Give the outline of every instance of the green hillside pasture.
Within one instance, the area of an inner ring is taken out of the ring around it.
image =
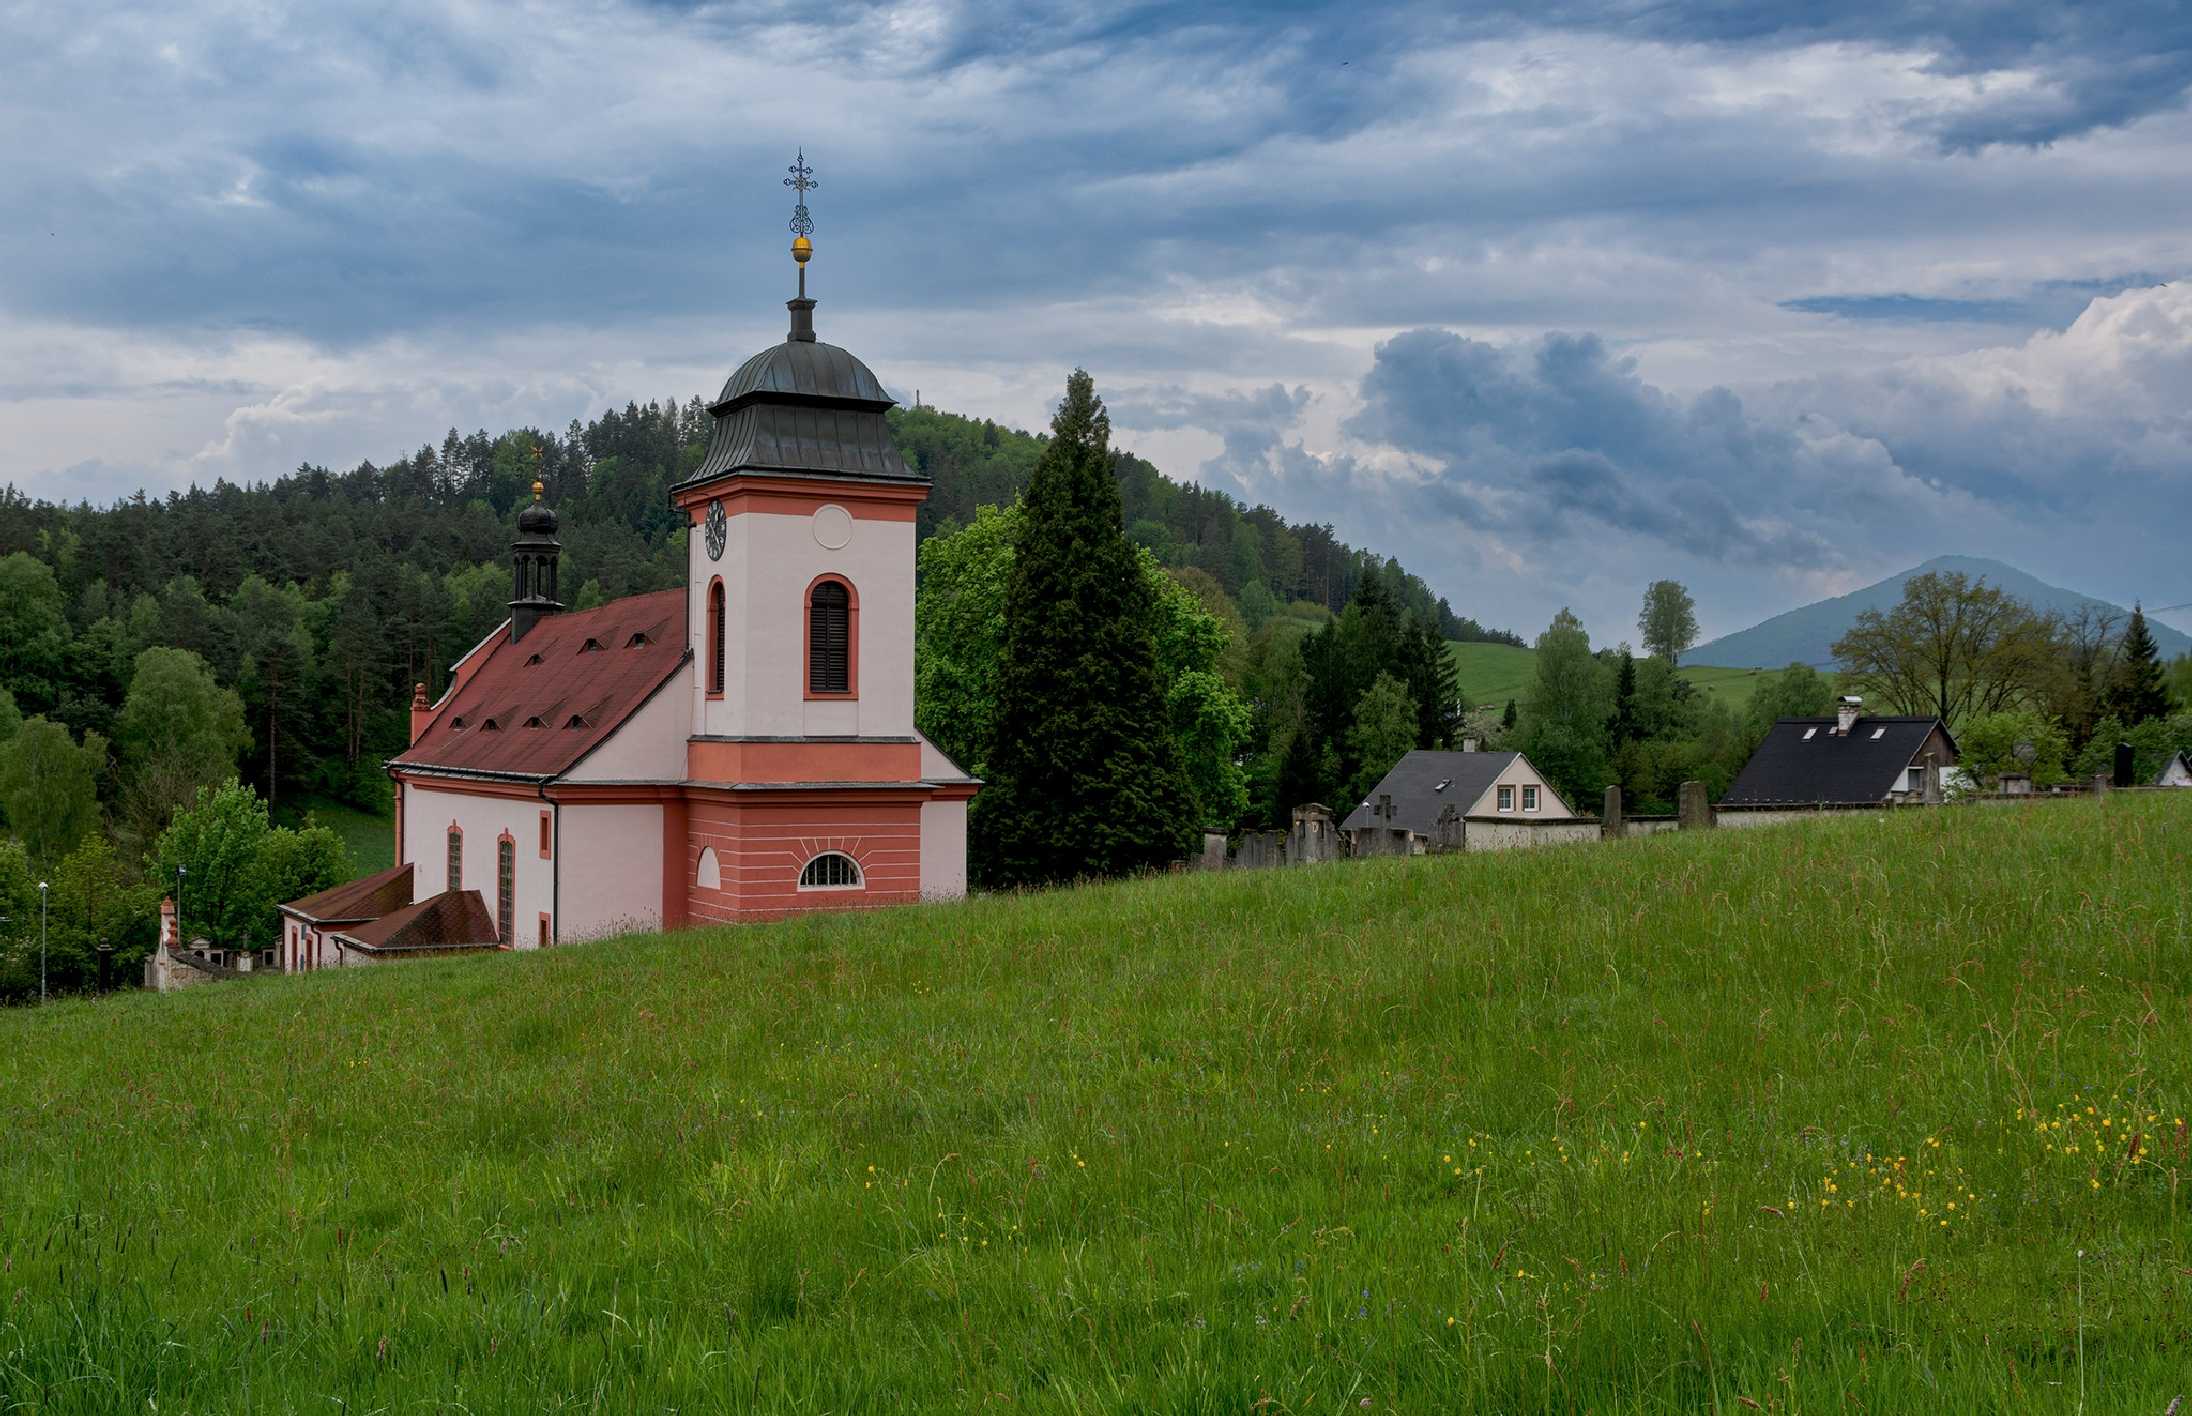
[[[361,875],[385,869],[394,863],[393,815],[370,812],[332,799],[306,796],[293,801],[285,800],[276,814],[278,825],[300,825],[308,814],[319,824],[329,827],[341,837],[349,851],[354,869]]]
[[[1487,643],[1454,643],[1450,645],[1464,699],[1472,706],[1503,706],[1509,699],[1523,701],[1534,676],[1534,649]],[[1725,701],[1740,714],[1760,686],[1778,677],[1780,670],[1683,665],[1679,672],[1699,690]]]
[[[46,1411],[1526,1411],[2158,1412],[2187,1388],[2187,1114],[2192,1112],[2192,793],[1937,811],[1592,846],[1148,881],[1037,896],[53,1005],[0,1018],[0,1408]]]

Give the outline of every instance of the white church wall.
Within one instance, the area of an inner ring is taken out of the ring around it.
[[[689,532],[693,723],[706,735],[773,737],[831,736],[904,737],[913,733],[913,619],[915,523],[870,519],[829,502],[812,513],[744,511],[728,516],[725,554],[719,562],[707,558],[703,533]],[[808,587],[823,574],[840,574],[855,588],[858,643],[857,700],[807,700],[805,653]],[[718,575],[726,584],[725,694],[719,702],[706,698],[709,649],[707,590]]]
[[[685,777],[687,741],[691,731],[692,699],[680,683],[666,685],[629,717],[617,731],[565,775],[564,781],[580,782],[680,781]]]
[[[564,804],[559,812],[563,839],[562,923],[556,941],[566,943],[618,933],[660,929],[663,882],[663,807],[649,804]]]
[[[508,831],[514,840],[513,940],[505,941],[520,949],[537,947],[539,914],[554,914],[554,860],[541,858],[539,850],[540,813],[550,805],[540,799],[467,794],[428,786],[422,778],[406,782],[404,794],[406,859],[414,865],[414,900],[424,900],[449,888],[446,839],[452,821],[463,831],[461,888],[478,890],[491,918],[498,917],[497,843],[502,833]]]
[[[929,801],[920,807],[920,888],[923,899],[963,898],[967,885],[967,803],[963,801]]]

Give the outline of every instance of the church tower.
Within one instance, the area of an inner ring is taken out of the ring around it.
[[[513,598],[509,603],[511,640],[515,642],[523,639],[542,617],[561,611],[558,582],[560,543],[557,539],[558,522],[555,513],[542,502],[544,484],[537,480],[532,485],[533,501],[518,514],[518,536],[513,545]]]
[[[895,402],[860,358],[818,338],[805,272],[814,250],[805,195],[815,184],[802,154],[785,183],[797,191],[791,251],[799,277],[785,338],[741,363],[709,408],[714,424],[705,459],[671,494],[689,520],[690,781],[741,785],[721,809],[692,803],[696,847],[716,857],[696,861],[698,879],[725,879],[720,846],[752,859],[754,831],[783,833],[798,821],[856,828],[873,861],[848,848],[848,861],[812,879],[812,840],[792,851],[808,851],[799,889],[860,889],[886,899],[964,890],[964,808],[974,784],[918,736],[914,724],[915,517],[930,480],[904,464],[884,416]],[[779,898],[747,888],[731,912],[806,907],[813,897]],[[948,859],[957,883],[918,878]],[[692,904],[696,920],[712,914],[703,888]]]

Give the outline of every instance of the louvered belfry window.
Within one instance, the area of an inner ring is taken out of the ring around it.
[[[823,581],[811,591],[808,664],[810,692],[841,694],[849,691],[849,635],[850,601],[848,588],[838,581]]]
[[[708,692],[720,696],[725,690],[725,592],[722,582],[718,581],[710,585],[708,601],[708,629],[710,638]]]
[[[506,835],[498,844],[498,891],[497,914],[498,937],[506,945],[511,944],[514,921],[514,885],[515,851],[514,841]]]

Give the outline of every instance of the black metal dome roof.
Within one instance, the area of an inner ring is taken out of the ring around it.
[[[874,404],[879,410],[895,403],[863,361],[841,347],[815,341],[787,340],[751,356],[729,377],[715,406],[721,408],[757,394],[787,394]]]
[[[927,483],[929,477],[908,467],[896,449],[884,414],[895,403],[869,368],[845,349],[815,340],[811,320],[814,301],[802,297],[788,303],[793,317],[789,338],[750,357],[732,373],[710,411],[715,420],[705,461],[677,487],[689,487],[746,472],[826,479]]]

